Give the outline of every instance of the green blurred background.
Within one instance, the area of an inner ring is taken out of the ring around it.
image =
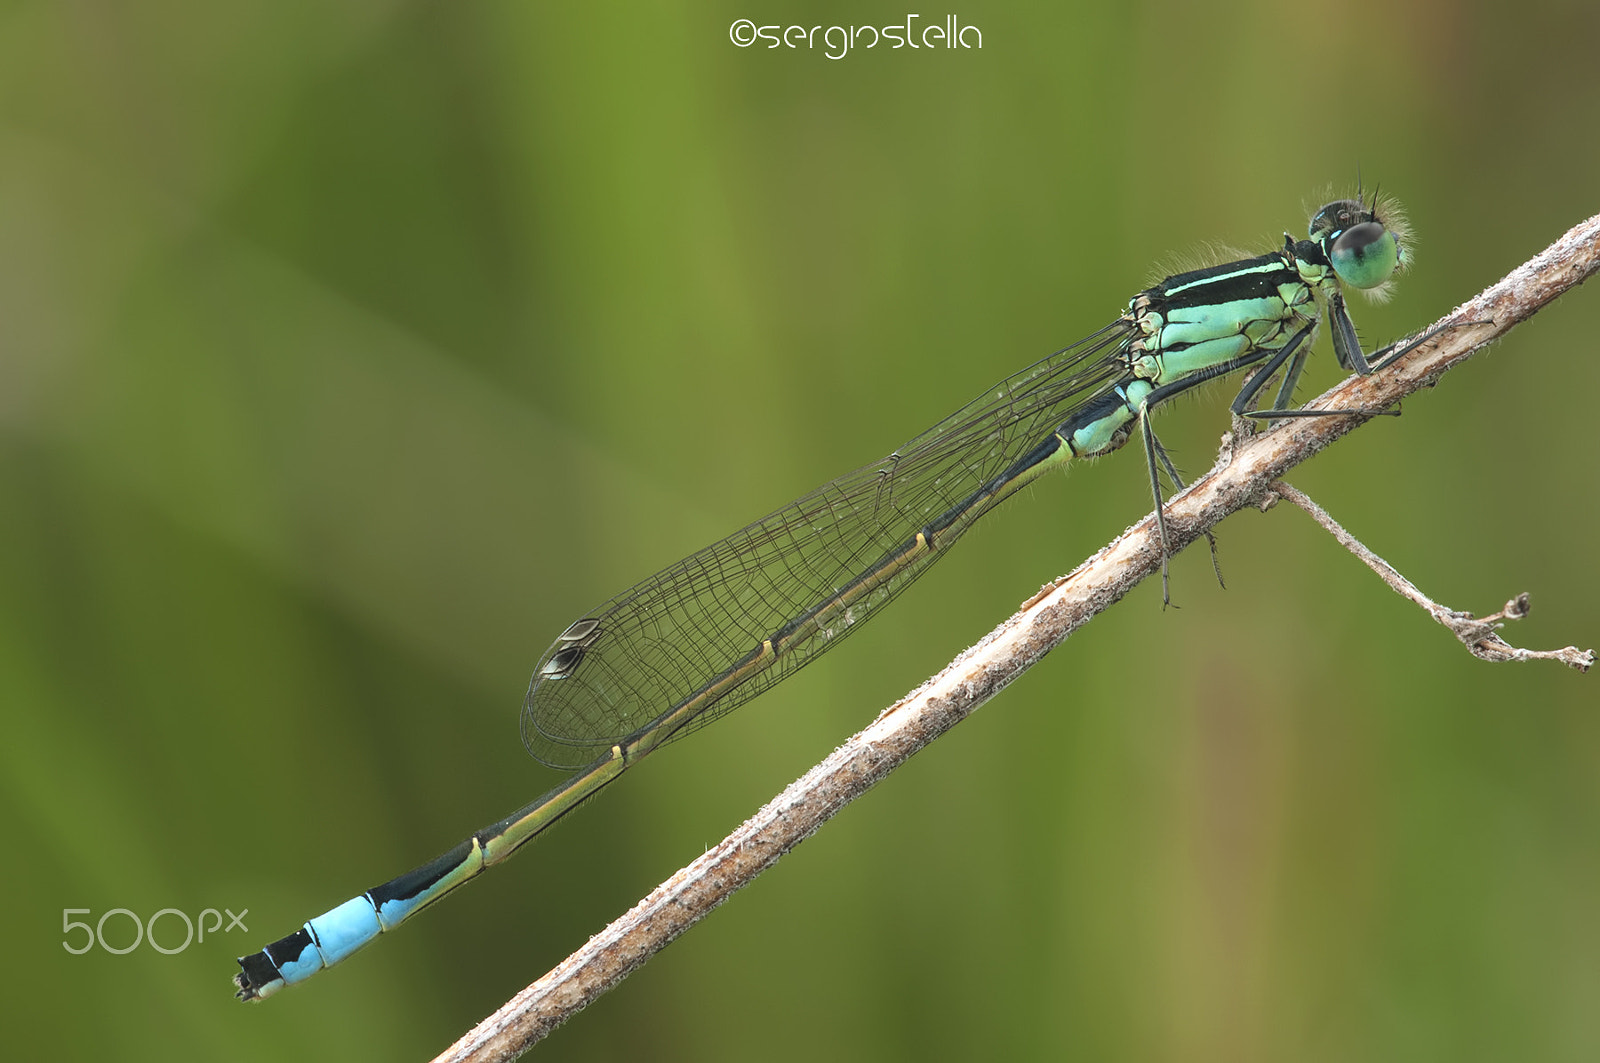
[[[1358,169],[1410,207],[1418,262],[1387,306],[1353,308],[1370,345],[1430,322],[1600,207],[1600,8],[1589,2],[1003,5],[919,9],[981,28],[983,50],[816,52],[735,48],[729,23],[892,24],[908,9],[873,5],[161,2],[9,5],[0,14],[0,824],[6,858],[3,1022],[9,1053],[73,1059],[426,1059],[563,956],[1030,595],[1149,510],[1139,456],[1126,453],[1045,482],[1007,507],[848,648],[635,772],[514,861],[335,971],[253,1009],[230,999],[232,961],[349,896],[440,852],[552,784],[518,743],[516,716],[530,667],[564,625],[625,586],[835,475],[882,455],[1012,371],[1107,322],[1145,282],[1210,243],[1264,251]],[[1220,528],[1225,593],[1200,549],[1175,561],[1176,610],[1145,585],[537,1050],[546,1059],[1594,1060],[1600,1047],[1600,676],[1477,662],[1292,509],[1240,514]],[[1536,611],[1509,634],[1520,645],[1600,644],[1596,542],[1600,291],[1577,291],[1444,382],[1295,472],[1293,480],[1439,600],[1481,613],[1528,589]],[[248,908],[247,927],[172,954],[64,951],[62,909],[199,910]],[[1208,468],[1227,417],[1222,386],[1162,414],[1161,433],[1189,471]],[[1337,378],[1325,342],[1306,396]]]

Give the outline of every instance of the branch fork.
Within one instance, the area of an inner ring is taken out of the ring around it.
[[[1491,662],[1554,660],[1586,673],[1596,660],[1595,650],[1581,650],[1571,646],[1556,650],[1529,650],[1512,646],[1499,635],[1505,621],[1525,618],[1530,610],[1530,596],[1524,591],[1508,601],[1500,612],[1481,618],[1437,604],[1401,574],[1342,527],[1320,506],[1300,491],[1281,481],[1272,482],[1260,508],[1269,509],[1280,499],[1287,500],[1307,513],[1342,545],[1376,573],[1397,593],[1426,610],[1434,620],[1449,629],[1474,657]]]

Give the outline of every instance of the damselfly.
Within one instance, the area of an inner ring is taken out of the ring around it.
[[[1344,301],[1345,285],[1377,295],[1407,262],[1407,238],[1396,207],[1358,197],[1325,204],[1311,219],[1308,237],[1263,255],[1169,277],[1134,297],[1118,320],[1002,382],[881,461],[848,473],[632,587],[566,628],[538,663],[523,707],[521,732],[529,752],[552,767],[576,771],[566,782],[432,861],[313,918],[292,934],[239,961],[238,997],[259,1000],[338,962],[523,845],[650,752],[739,706],[836,645],[914,581],[983,515],[1052,466],[1115,451],[1140,431],[1159,517],[1163,509],[1159,469],[1182,486],[1147,416],[1157,406],[1210,380],[1250,368],[1231,406],[1236,415],[1267,420],[1323,413],[1288,408],[1319,324],[1326,316],[1339,365],[1365,375],[1383,367],[1421,341],[1364,354]],[[1255,408],[1260,392],[1276,376],[1280,382],[1270,408]]]

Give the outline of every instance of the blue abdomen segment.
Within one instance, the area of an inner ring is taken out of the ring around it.
[[[364,894],[347,901],[329,911],[310,920],[299,930],[250,956],[239,958],[241,972],[237,979],[243,999],[264,999],[285,987],[306,980],[324,968],[338,963],[378,936],[384,930],[372,901]]]
[[[235,976],[239,999],[258,1000],[267,998],[289,985],[303,981],[322,969],[326,963],[310,932],[308,923],[305,927],[251,955],[237,958],[241,969]]]
[[[238,958],[241,970],[235,979],[241,999],[260,1000],[338,963],[482,870],[484,864],[482,847],[475,836],[429,863],[354,898],[306,922],[301,929],[250,956]]]
[[[386,929],[382,924],[374,907],[367,895],[351,899],[329,911],[308,921],[305,927],[310,933],[321,956],[323,966],[331,966],[346,958]]]

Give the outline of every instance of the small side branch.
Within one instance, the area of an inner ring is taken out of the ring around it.
[[[513,1059],[609,989],[931,741],[965,718],[1091,619],[1161,568],[1163,554],[1155,514],[1147,516],[1067,575],[1035,595],[1013,616],[917,690],[892,706],[716,846],[677,874],[439,1056],[437,1061],[485,1063]],[[1438,336],[1380,373],[1348,379],[1307,405],[1318,410],[1349,410],[1349,415],[1298,419],[1227,446],[1213,470],[1167,502],[1165,513],[1171,549],[1178,552],[1238,509],[1258,505],[1286,472],[1394,403],[1416,392],[1600,269],[1600,215],[1578,224],[1555,243],[1436,324]]]
[[[1581,650],[1571,646],[1556,650],[1531,650],[1514,647],[1503,640],[1498,633],[1504,621],[1524,618],[1530,610],[1529,596],[1525,591],[1508,601],[1501,612],[1482,618],[1448,608],[1433,601],[1389,564],[1354,537],[1309,497],[1282,481],[1271,484],[1271,494],[1263,508],[1270,506],[1274,496],[1288,501],[1306,512],[1342,545],[1376,573],[1396,592],[1424,609],[1439,623],[1448,628],[1473,656],[1489,662],[1555,660],[1585,673],[1597,660],[1595,650]]]

